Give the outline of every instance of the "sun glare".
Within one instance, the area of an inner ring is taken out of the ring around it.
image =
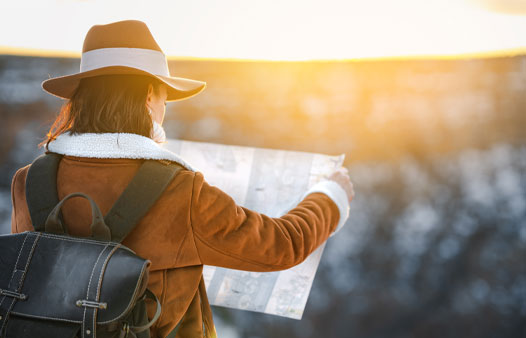
[[[407,0],[391,1],[383,0],[314,1],[300,0],[278,1],[243,1],[239,0],[178,2],[157,1],[148,6],[138,0],[57,2],[29,0],[0,5],[3,13],[25,10],[24,18],[6,15],[0,22],[0,30],[13,32],[0,36],[0,53],[8,54],[51,55],[79,57],[83,38],[91,25],[133,18],[145,21],[165,53],[171,58],[204,58],[272,60],[328,60],[341,59],[481,56],[526,53],[526,16],[522,15],[524,8],[510,7],[511,13],[500,4],[497,10],[491,10],[490,0]],[[60,16],[61,20],[52,20],[41,11]],[[85,15],[72,17],[70,13],[81,13]],[[42,27],[37,31],[29,28]]]

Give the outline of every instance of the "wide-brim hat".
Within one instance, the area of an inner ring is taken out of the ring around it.
[[[126,20],[108,24],[92,26],[86,35],[83,46],[79,73],[62,76],[48,79],[42,82],[42,88],[47,92],[58,97],[65,99],[71,98],[81,79],[100,75],[119,74],[134,74],[150,76],[155,78],[167,85],[167,101],[175,101],[184,99],[194,96],[206,88],[206,82],[179,77],[174,77],[170,75],[166,56],[158,45],[146,24],[137,20]]]

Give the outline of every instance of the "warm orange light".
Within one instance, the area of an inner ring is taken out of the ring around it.
[[[524,7],[499,5],[497,9],[487,4],[499,0],[457,0],[453,1],[435,0],[350,0],[342,1],[332,0],[318,1],[298,0],[276,1],[250,1],[228,0],[213,2],[198,0],[190,2],[170,2],[152,1],[147,4],[137,0],[57,2],[50,3],[34,0],[27,0],[20,4],[9,2],[0,6],[0,12],[24,13],[24,17],[7,16],[0,21],[0,30],[11,33],[0,35],[0,45],[11,46],[11,50],[2,49],[1,53],[39,53],[14,46],[42,50],[41,55],[79,56],[84,36],[91,25],[127,19],[145,20],[165,54],[171,57],[272,60],[296,61],[301,60],[336,60],[369,58],[466,57],[523,53],[526,48],[526,17],[521,14]],[[52,13],[62,20],[50,20],[41,12]]]
[[[63,57],[80,58],[81,53],[77,52],[64,51],[58,50],[51,50],[31,48],[27,48],[4,46],[0,46],[0,54],[11,55],[31,56],[52,57]]]

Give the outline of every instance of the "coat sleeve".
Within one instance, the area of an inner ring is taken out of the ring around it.
[[[11,187],[12,212],[11,223],[11,233],[19,233],[25,231],[35,231],[29,216],[29,212],[25,198],[25,183],[29,166],[18,169],[13,177]]]
[[[275,271],[287,269],[300,263],[312,252],[325,241],[341,222],[339,205],[328,194],[318,191],[307,194],[300,203],[286,214],[278,218],[273,218],[238,205],[231,197],[217,187],[207,184],[201,172],[195,172],[190,214],[196,248],[202,264],[252,271]]]

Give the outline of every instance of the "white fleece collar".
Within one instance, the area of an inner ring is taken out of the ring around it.
[[[137,134],[125,133],[87,133],[72,135],[69,133],[65,133],[58,136],[54,141],[50,142],[47,149],[52,152],[64,155],[93,158],[119,158],[142,159],[167,160],[177,162],[189,170],[194,171],[198,171],[178,155],[166,149],[151,139]]]

